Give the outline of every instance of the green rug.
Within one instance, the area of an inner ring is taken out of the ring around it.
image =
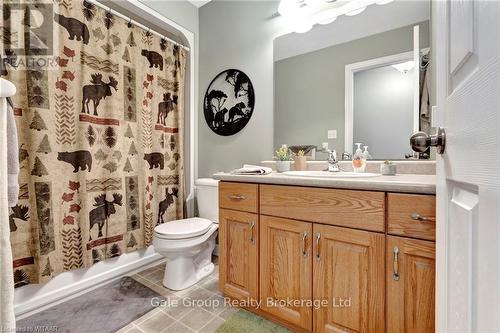
[[[214,332],[217,333],[288,333],[291,332],[287,329],[263,318],[248,311],[244,310],[240,310],[234,314],[223,324]]]

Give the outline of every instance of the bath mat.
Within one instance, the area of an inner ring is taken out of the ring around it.
[[[244,310],[240,310],[234,314],[217,329],[214,333],[287,333],[292,332],[287,329],[263,318],[248,311]]]
[[[113,333],[152,310],[151,299],[157,297],[163,300],[164,298],[151,289],[129,277],[125,277],[111,283],[40,312],[17,322],[18,330],[26,328],[25,332],[29,332],[33,328],[44,328],[59,333],[85,333],[89,332],[98,333]],[[57,331],[53,330],[57,327]]]

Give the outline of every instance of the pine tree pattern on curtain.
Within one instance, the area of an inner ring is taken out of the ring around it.
[[[45,282],[61,272],[83,267],[88,267],[97,262],[151,245],[154,227],[158,224],[182,218],[184,205],[183,162],[184,75],[187,54],[185,50],[87,2],[59,0],[54,2],[54,35],[58,40],[58,54],[54,58],[58,65],[56,69],[9,70],[7,78],[16,84],[18,92],[15,98],[21,166],[19,203],[11,210],[10,219],[14,271],[16,287],[28,284]]]

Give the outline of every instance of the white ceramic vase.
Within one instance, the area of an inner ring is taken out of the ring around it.
[[[283,172],[290,171],[291,165],[291,161],[276,161],[276,168],[277,172],[281,173]]]
[[[396,175],[397,170],[396,165],[392,164],[388,164],[382,163],[380,166],[380,173],[383,175]]]

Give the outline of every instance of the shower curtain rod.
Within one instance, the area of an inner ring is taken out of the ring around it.
[[[190,48],[174,40],[163,35],[156,31],[155,31],[148,27],[126,16],[99,2],[95,0],[84,0],[95,5],[109,12],[114,15],[118,16],[132,24],[149,32],[160,37],[173,43],[176,45],[181,47],[187,51],[190,51]]]

